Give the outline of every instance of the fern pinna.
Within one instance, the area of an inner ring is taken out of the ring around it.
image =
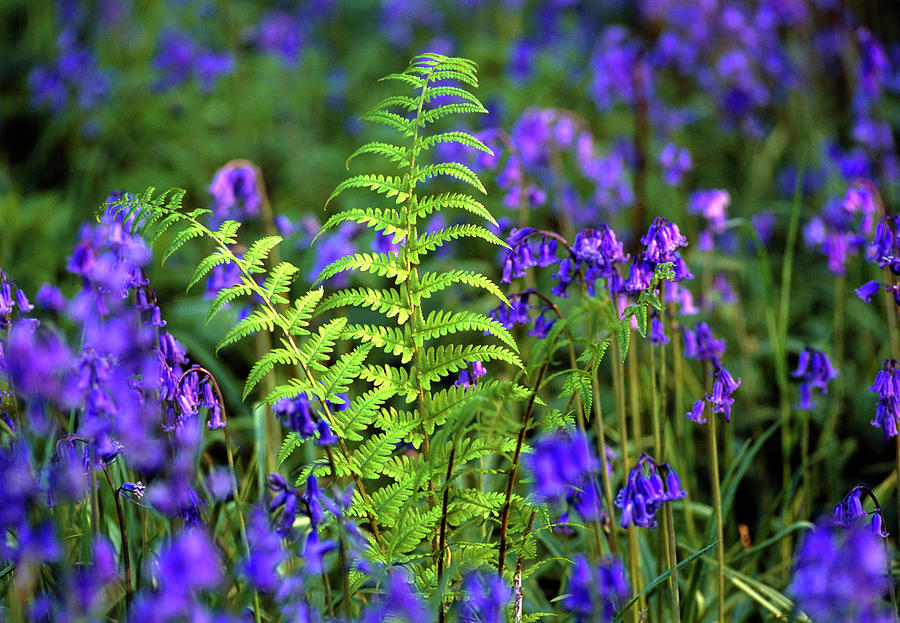
[[[192,287],[216,266],[230,262],[240,268],[240,283],[221,290],[208,309],[207,322],[235,298],[252,298],[252,311],[225,334],[216,348],[223,348],[257,332],[271,332],[275,346],[253,364],[243,391],[245,400],[264,377],[281,367],[292,373],[262,399],[268,403],[304,395],[315,403],[315,419],[326,422],[338,439],[335,452],[325,446],[327,461],[311,463],[297,478],[302,482],[310,472],[338,479],[352,479],[356,486],[351,512],[367,521],[371,557],[387,564],[402,562],[415,566],[422,589],[437,589],[451,548],[454,570],[495,560],[496,546],[485,542],[486,522],[504,504],[504,496],[472,486],[451,486],[451,482],[474,484],[482,472],[482,459],[513,450],[516,439],[479,434],[478,409],[495,398],[524,399],[530,392],[510,381],[497,379],[466,386],[453,385],[448,378],[476,362],[501,362],[522,369],[514,338],[500,323],[477,311],[427,309],[431,295],[454,285],[474,287],[508,304],[500,289],[486,276],[470,270],[427,270],[426,259],[445,244],[459,238],[474,238],[505,247],[505,243],[480,224],[463,223],[420,234],[426,218],[443,210],[472,215],[497,225],[486,206],[465,192],[421,193],[418,188],[431,178],[445,177],[485,193],[479,178],[463,163],[430,161],[429,156],[440,142],[491,152],[473,135],[458,131],[429,133],[434,123],[453,114],[487,112],[467,87],[477,87],[476,66],[468,60],[428,54],[414,58],[407,70],[383,78],[411,88],[413,94],[390,96],[361,118],[393,129],[398,142],[370,142],[352,153],[347,163],[365,155],[383,157],[397,174],[367,173],[351,176],[335,189],[325,206],[348,189],[364,189],[393,202],[384,207],[348,208],[328,218],[320,234],[344,222],[354,222],[392,237],[397,250],[384,253],[361,253],[335,260],[318,276],[317,285],[340,272],[367,273],[389,281],[384,287],[351,287],[326,293],[323,285],[293,299],[292,286],[299,269],[287,261],[267,268],[268,255],[281,240],[277,235],[256,240],[241,256],[234,251],[239,223],[227,220],[214,232],[201,222],[208,210],[181,210],[182,191],[122,198],[113,208],[128,213],[137,229],[152,243],[176,223],[182,226],[163,258],[168,258],[190,239],[203,236],[214,240],[215,250],[201,261],[189,282]],[[282,462],[305,441],[292,432],[285,441],[278,458]],[[462,535],[467,526],[479,535],[466,541]],[[351,346],[338,352],[338,343],[347,341]],[[416,452],[400,452],[411,445]]]

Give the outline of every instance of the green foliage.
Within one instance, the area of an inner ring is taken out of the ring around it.
[[[478,413],[486,404],[526,398],[530,392],[509,381],[494,379],[468,388],[451,386],[449,377],[475,361],[500,363],[523,369],[514,337],[503,326],[477,310],[426,309],[437,292],[462,285],[507,304],[501,290],[486,276],[469,270],[420,270],[437,248],[460,238],[478,239],[504,247],[505,243],[479,224],[461,223],[421,234],[420,222],[443,209],[457,210],[497,223],[485,206],[467,193],[419,194],[420,184],[448,183],[486,192],[475,172],[459,162],[431,162],[426,158],[435,144],[451,143],[491,153],[479,139],[460,131],[431,132],[433,124],[450,115],[487,112],[468,87],[477,87],[476,66],[467,60],[428,54],[414,58],[406,71],[384,78],[412,88],[412,93],[388,97],[361,118],[387,126],[399,135],[395,142],[371,142],[359,148],[347,159],[347,167],[363,158],[381,158],[395,173],[365,172],[351,176],[336,187],[325,206],[350,190],[363,190],[388,203],[387,207],[350,208],[330,216],[319,234],[348,221],[391,236],[400,249],[390,253],[360,253],[338,259],[323,270],[316,283],[324,283],[337,273],[370,274],[368,285],[326,292],[320,287],[293,299],[292,287],[299,268],[286,261],[273,266],[270,257],[282,238],[272,235],[257,240],[241,255],[235,252],[238,224],[227,220],[215,232],[201,223],[206,210],[183,211],[181,190],[155,196],[152,188],[142,196],[120,201],[114,209],[134,219],[134,228],[152,240],[174,225],[181,226],[164,257],[170,256],[189,240],[201,237],[212,240],[215,249],[200,261],[189,283],[192,287],[218,266],[230,262],[239,268],[240,282],[220,291],[210,306],[207,321],[239,297],[253,300],[251,311],[226,332],[216,347],[221,350],[257,333],[270,334],[272,347],[253,363],[242,392],[245,400],[270,374],[276,377],[263,399],[267,404],[304,393],[316,401],[315,417],[326,420],[340,440],[328,463],[309,464],[299,478],[311,473],[355,480],[357,487],[352,512],[368,521],[371,555],[385,563],[427,561],[420,574],[436,582],[433,547],[443,511],[437,490],[449,486],[450,540],[472,560],[488,561],[494,546],[457,536],[456,530],[485,520],[503,504],[502,496],[454,486],[455,475],[480,473],[484,457],[511,452],[510,439],[496,434],[474,439],[467,434],[481,426]],[[298,434],[289,433],[277,455],[281,464],[303,443]],[[408,442],[419,452],[409,457],[397,450]],[[392,281],[393,287],[371,285],[371,277]],[[450,481],[444,481],[452,452],[455,457]],[[363,309],[366,322],[354,321]]]

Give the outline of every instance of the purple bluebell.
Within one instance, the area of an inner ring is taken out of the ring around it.
[[[878,395],[875,418],[871,421],[872,425],[881,428],[885,440],[898,434],[898,418],[900,418],[900,369],[896,360],[892,359],[886,359],[874,382],[868,389]]]
[[[887,623],[895,619],[884,599],[890,581],[886,573],[888,560],[882,540],[865,527],[857,525],[846,529],[821,523],[806,536],[798,551],[789,592],[795,599],[798,608],[818,623],[843,623],[850,620],[865,623]]]
[[[648,455],[642,454],[634,468],[630,471],[625,486],[617,494],[614,503],[617,507],[622,509],[621,525],[626,528],[631,524],[642,527],[657,528],[657,523],[654,515],[663,503],[686,497],[677,475],[668,464],[660,466]],[[663,481],[663,473],[667,479]]]
[[[607,557],[592,566],[584,555],[576,555],[570,581],[569,589],[563,603],[567,611],[573,614],[577,623],[609,623],[632,594],[626,578],[623,563],[617,557]]]
[[[693,166],[690,151],[673,143],[667,143],[660,152],[659,159],[659,163],[663,171],[663,178],[666,183],[671,186],[677,186],[681,184],[686,174],[692,170]]]
[[[698,245],[699,250],[708,251],[713,249],[715,239],[726,232],[727,210],[731,200],[730,194],[725,190],[713,189],[697,191],[691,194],[688,206],[688,212],[703,216],[706,220],[706,228],[701,232]]]
[[[470,374],[467,368],[465,368],[459,372],[459,376],[454,385],[458,387],[460,386],[466,388],[466,389],[473,385],[477,386],[479,378],[486,375],[487,371],[484,366],[480,361],[472,361],[472,373]]]
[[[281,537],[273,528],[269,520],[268,515],[263,508],[256,508],[251,514],[249,524],[247,528],[247,535],[250,553],[249,558],[244,560],[241,566],[242,571],[256,589],[265,592],[274,592],[278,587],[279,579],[278,566],[287,559],[288,553],[282,545]]]
[[[460,600],[459,619],[461,623],[506,623],[506,609],[512,598],[512,591],[498,574],[490,572],[470,572],[463,577],[462,584],[462,599]]]
[[[272,409],[275,416],[280,418],[285,426],[291,431],[298,434],[304,439],[314,436],[317,428],[313,416],[308,395],[304,392],[293,398],[287,398],[280,400],[273,405]]]
[[[697,324],[693,330],[687,328],[684,333],[684,353],[686,357],[701,360],[713,360],[722,356],[725,351],[725,341],[714,337],[710,328],[706,323],[701,322]]]
[[[511,330],[516,324],[527,324],[530,322],[528,300],[530,293],[526,292],[518,295],[513,295],[508,298],[511,306],[508,306],[502,303],[496,307],[491,309],[488,315],[506,328]]]
[[[243,221],[256,218],[260,215],[263,198],[262,181],[257,167],[245,161],[231,161],[216,172],[209,187],[209,191],[213,198],[213,212],[217,220],[234,220]]]
[[[533,444],[533,453],[526,455],[523,460],[524,465],[533,478],[533,492],[536,498],[545,502],[555,502],[563,500],[569,492],[571,487],[579,487],[586,483],[599,468],[600,463],[591,450],[587,437],[582,433],[575,431],[567,433],[562,432],[552,435],[545,435]]]
[[[797,369],[792,373],[792,377],[802,379],[800,389],[800,402],[797,406],[798,409],[812,409],[816,404],[812,399],[812,387],[820,388],[823,394],[827,394],[827,383],[837,375],[828,358],[824,352],[807,346],[800,354]]]
[[[257,38],[257,44],[263,52],[279,56],[282,62],[287,66],[292,66],[296,64],[304,41],[301,22],[298,16],[283,11],[275,10],[266,14],[262,19],[258,27]]]
[[[867,303],[871,302],[872,297],[878,293],[882,285],[880,282],[872,280],[867,282],[853,291],[857,296],[857,297]]]
[[[869,527],[873,534],[883,538],[889,536],[885,528],[882,510],[870,489],[864,485],[857,485],[851,489],[835,507],[833,512],[831,521],[832,525],[840,526],[846,528],[857,526],[860,522],[859,520],[870,517]],[[865,511],[861,499],[864,494],[869,496],[873,500],[875,507],[871,513]]]

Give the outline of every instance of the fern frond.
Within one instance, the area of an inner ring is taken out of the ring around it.
[[[489,333],[500,339],[514,351],[518,353],[518,348],[514,338],[502,324],[482,314],[474,312],[453,312],[437,310],[430,313],[424,321],[419,323],[418,328],[414,336],[418,344],[428,340],[463,331],[479,331]]]
[[[262,399],[264,403],[273,405],[278,402],[285,399],[293,399],[303,394],[310,396],[317,396],[316,387],[309,382],[294,378],[285,383],[277,385]]]
[[[204,234],[203,229],[192,224],[186,228],[178,232],[162,256],[161,260],[161,264],[165,264],[167,260],[187,242]],[[182,216],[178,213],[173,213],[163,222],[170,221],[173,223]],[[157,238],[148,239],[148,245],[152,246]],[[158,232],[156,238],[166,230],[164,229]]]
[[[246,380],[241,400],[245,400],[255,386],[278,364],[289,365],[299,365],[301,360],[296,352],[287,348],[275,348],[264,355],[255,362]]]
[[[401,363],[407,363],[413,358],[413,348],[409,344],[403,331],[395,327],[368,325],[347,325],[341,338],[367,341],[393,355],[401,357]]]
[[[368,188],[379,194],[383,194],[390,198],[394,197],[397,204],[402,203],[408,199],[409,195],[406,191],[406,187],[401,178],[394,176],[388,176],[377,174],[364,174],[349,178],[340,183],[331,194],[326,202],[326,207],[331,201],[345,190],[355,188]]]
[[[502,360],[521,369],[525,368],[517,355],[504,346],[494,345],[450,345],[425,348],[421,363],[417,370],[418,374],[417,379],[427,391],[430,387],[430,384],[452,373],[457,372],[474,361]]]
[[[397,322],[401,324],[405,323],[411,312],[398,291],[393,289],[378,290],[370,288],[360,288],[338,291],[328,296],[319,304],[319,312],[337,308],[351,306],[368,308],[383,314],[389,318],[397,317]]]
[[[242,283],[220,290],[213,302],[209,308],[204,322],[208,324],[215,315],[217,314],[229,303],[240,296],[247,296],[253,293],[253,287],[244,283]]]
[[[395,426],[390,430],[383,433],[373,435],[352,453],[350,459],[353,471],[362,478],[373,479],[380,477],[382,468],[389,460],[396,448],[404,439],[411,429],[411,426]]]
[[[438,97],[458,97],[468,102],[478,106],[483,106],[476,96],[467,90],[459,87],[446,85],[441,85],[437,86],[431,86],[425,91],[423,100],[426,104]],[[409,110],[416,110],[414,108]]]
[[[277,314],[270,307],[261,307],[241,320],[234,326],[226,332],[216,345],[216,353],[223,348],[259,331],[265,330],[271,333],[274,329],[277,318]]]
[[[277,455],[276,462],[276,466],[280,466],[296,449],[302,445],[305,440],[296,433],[290,432],[285,438]]]
[[[240,222],[233,220],[227,220],[220,224],[219,229],[212,233],[213,238],[223,246],[230,246],[237,243],[236,235],[241,225]]]
[[[290,302],[284,295],[290,292],[291,285],[295,275],[300,271],[297,267],[288,262],[281,262],[273,268],[268,277],[261,287],[262,292],[260,294],[264,300],[271,305],[278,305]]]
[[[378,79],[381,81],[386,81],[391,80],[403,82],[415,88],[420,88],[424,85],[424,80],[416,76],[405,73],[392,73]]]
[[[455,162],[443,162],[425,166],[417,170],[412,179],[418,182],[423,181],[438,176],[445,176],[454,178],[472,186],[484,194],[487,192],[477,175],[473,171],[463,164]]]
[[[286,334],[295,336],[309,334],[306,329],[313,310],[324,295],[324,288],[318,288],[309,291],[300,298],[295,301],[293,307],[288,309],[275,320],[278,325]]]
[[[426,150],[431,148],[438,143],[450,142],[473,148],[488,154],[493,155],[493,151],[484,143],[476,137],[468,133],[460,131],[449,131],[422,138],[420,141],[420,149]]]
[[[496,226],[497,222],[485,206],[468,195],[463,193],[448,193],[436,195],[427,195],[417,198],[412,213],[419,218],[423,218],[435,211],[446,209],[457,209],[464,210],[481,217]]]
[[[360,120],[374,122],[389,127],[405,137],[413,136],[414,132],[414,127],[411,121],[395,113],[383,110],[376,110],[360,116]]]
[[[472,72],[466,71],[459,67],[449,68],[440,69],[431,73],[429,77],[432,82],[436,82],[448,80],[455,80],[476,88],[478,87],[478,83],[476,75]]]
[[[395,527],[382,533],[382,538],[386,552],[385,556],[387,560],[401,559],[402,555],[410,553],[424,539],[433,531],[434,525],[441,516],[441,506],[436,506],[426,511],[422,512],[408,506],[407,502],[404,515],[401,509],[402,518]]]
[[[418,101],[410,96],[402,95],[395,95],[387,97],[380,102],[367,113],[364,113],[367,115],[384,110],[388,108],[395,107],[399,108],[407,113],[415,111],[418,107]]]
[[[507,301],[506,297],[498,287],[488,278],[477,272],[461,270],[454,270],[440,273],[430,272],[424,273],[420,276],[419,287],[413,290],[414,294],[424,299],[456,283],[460,283],[484,290],[503,302]]]
[[[403,481],[389,484],[372,493],[370,503],[360,504],[355,510],[351,505],[351,513],[360,516],[370,513],[379,518],[383,525],[390,528],[395,526],[399,512],[403,506],[414,493],[413,489],[410,485],[410,478],[406,477]]]
[[[282,241],[282,237],[278,235],[272,235],[256,240],[244,254],[243,259],[245,263],[244,269],[249,273],[253,274],[264,273],[266,270],[264,263],[272,249]]]
[[[388,253],[361,253],[338,259],[325,267],[315,280],[314,285],[321,283],[333,276],[344,271],[359,271],[366,272],[380,276],[394,279],[397,285],[408,279],[409,273],[400,266],[395,257]]]
[[[401,395],[405,396],[406,401],[410,402],[416,398],[418,394],[418,389],[410,383],[409,376],[409,372],[403,368],[399,368],[385,364],[381,365],[376,365],[370,364],[362,368],[360,375],[361,378],[372,383],[377,387],[383,387],[395,395]]]
[[[215,267],[229,262],[231,259],[217,250],[204,258],[198,265],[189,281],[187,288],[188,291],[201,280],[206,277],[209,272]]]
[[[372,154],[381,155],[391,162],[396,163],[399,168],[404,168],[409,166],[409,149],[389,143],[383,142],[370,142],[360,147],[351,154],[344,163],[347,169],[352,161],[359,156],[366,154]]]
[[[383,210],[375,208],[369,208],[363,209],[355,208],[342,211],[330,217],[316,235],[313,242],[324,232],[344,222],[352,222],[361,223],[374,230],[384,232],[384,234],[393,236],[392,242],[397,243],[406,236],[406,225],[397,210],[391,209]]]
[[[481,104],[461,103],[449,103],[423,112],[418,118],[418,126],[423,127],[427,124],[433,123],[441,118],[452,115],[474,113],[485,114],[489,111]]]
[[[427,233],[409,246],[408,251],[412,259],[418,260],[418,256],[424,252],[431,252],[448,242],[461,237],[479,238],[499,246],[509,248],[506,243],[488,230],[478,225],[470,224],[460,224],[436,231]]]
[[[337,436],[348,441],[363,441],[364,437],[360,433],[376,420],[377,414],[383,403],[394,394],[384,388],[378,388],[369,391],[353,400],[346,409],[333,411],[332,429]]]
[[[351,383],[355,380],[359,373],[361,367],[369,352],[373,348],[373,344],[361,344],[352,351],[340,357],[319,380],[320,387],[316,387],[316,391],[323,400],[336,404],[344,404],[344,400],[339,394],[347,392]]]
[[[320,327],[316,334],[309,338],[300,349],[301,361],[302,365],[308,366],[314,370],[324,373],[328,369],[321,363],[329,360],[336,342],[347,323],[346,318],[340,317],[332,320]]]

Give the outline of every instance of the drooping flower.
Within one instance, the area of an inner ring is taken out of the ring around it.
[[[838,374],[833,368],[826,354],[821,351],[807,346],[800,354],[797,369],[791,374],[795,378],[801,378],[800,395],[800,402],[797,406],[798,409],[811,409],[816,405],[812,398],[812,387],[818,387],[823,394],[827,394],[827,383]]]
[[[505,610],[512,597],[512,592],[500,576],[495,573],[469,572],[463,579],[462,584],[463,597],[460,601],[459,615],[461,623],[502,623],[506,621]]]
[[[658,527],[654,515],[663,503],[686,497],[686,492],[681,488],[680,479],[673,469],[667,464],[660,466],[646,454],[642,454],[637,463],[628,476],[625,486],[618,493],[614,502],[617,507],[622,509],[621,525],[626,528],[632,523],[636,526],[652,528]]]
[[[887,623],[895,620],[883,599],[890,581],[886,573],[888,558],[882,541],[868,529],[858,524],[845,529],[820,523],[803,541],[795,561],[793,577],[789,591],[796,598],[797,607],[818,623],[843,623],[850,621],[873,623]]]
[[[889,535],[885,528],[882,510],[873,493],[866,485],[857,485],[851,489],[845,497],[834,507],[831,523],[837,526],[848,528],[858,525],[859,520],[871,516],[869,527],[874,535],[885,538]],[[868,495],[872,500],[875,506],[874,510],[869,514],[863,508],[862,495]]]
[[[242,221],[255,218],[260,215],[263,198],[262,181],[259,169],[254,165],[246,161],[234,160],[225,165],[217,171],[208,189],[213,198],[213,212],[217,221],[232,220]]]
[[[522,461],[533,477],[533,493],[539,500],[552,503],[564,499],[572,487],[579,487],[585,484],[599,468],[599,460],[594,456],[586,436],[582,433],[576,431],[569,433],[560,432],[540,438],[533,446],[534,452],[525,456]]]
[[[624,565],[618,558],[607,557],[592,566],[584,555],[576,556],[568,592],[563,602],[564,607],[574,615],[577,623],[609,623],[630,595],[630,588],[626,579]]]
[[[878,394],[878,398],[875,417],[871,422],[872,426],[881,427],[885,440],[898,434],[898,418],[900,418],[900,369],[896,360],[892,359],[886,359],[874,382],[868,389]]]

